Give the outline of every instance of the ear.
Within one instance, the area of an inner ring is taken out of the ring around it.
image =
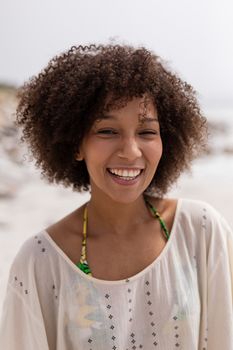
[[[82,161],[84,158],[81,151],[77,151],[75,154],[75,159],[78,161]]]

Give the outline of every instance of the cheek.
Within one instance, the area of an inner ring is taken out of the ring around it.
[[[84,156],[87,162],[89,163],[94,162],[92,163],[98,164],[96,163],[102,164],[108,160],[116,151],[116,144],[113,142],[106,142],[106,140],[97,140],[97,142],[92,142],[92,144],[89,144],[85,151]]]
[[[162,140],[159,145],[158,152],[160,156],[160,158],[161,158],[163,151],[163,147]]]
[[[106,147],[105,143],[104,146],[102,142],[93,142],[86,145],[86,146],[84,150],[84,159],[86,163],[87,169],[90,175],[93,175],[100,171],[104,166],[109,156],[110,151],[110,147]]]
[[[149,159],[151,159],[154,163],[158,163],[162,155],[163,150],[162,143],[163,142],[159,141],[149,147],[148,146],[147,152]]]

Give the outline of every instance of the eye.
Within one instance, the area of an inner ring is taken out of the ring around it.
[[[139,134],[140,135],[146,135],[151,136],[156,135],[159,133],[155,130],[142,130],[144,131],[140,131]]]
[[[114,135],[118,133],[114,130],[112,129],[101,129],[103,130],[99,130],[98,129],[97,134],[110,135]]]

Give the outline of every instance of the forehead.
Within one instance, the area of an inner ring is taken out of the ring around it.
[[[104,104],[104,109],[109,110],[117,110],[121,109],[126,108],[130,105],[134,105],[140,108],[141,109],[148,107],[150,108],[154,106],[155,107],[153,100],[148,94],[145,93],[139,97],[133,96],[121,95],[123,96],[116,96],[112,94],[109,94],[106,98]]]
[[[128,101],[119,101],[119,103],[110,103],[110,105],[107,105],[102,112],[98,117],[97,120],[117,120],[121,117],[127,116],[131,116],[133,117],[137,116],[141,122],[144,122],[154,120],[158,121],[157,109],[151,98],[145,96],[142,97],[135,97]]]

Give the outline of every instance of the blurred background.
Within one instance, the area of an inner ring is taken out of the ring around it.
[[[40,171],[34,167],[34,160],[27,158],[27,147],[20,142],[21,132],[14,126],[15,110],[17,105],[16,90],[22,84],[45,67],[50,59],[73,45],[96,43],[121,43],[146,46],[167,61],[168,65],[186,81],[192,85],[197,92],[202,110],[208,120],[210,133],[208,148],[205,155],[193,163],[192,171],[183,175],[168,195],[172,197],[187,197],[206,201],[219,210],[233,228],[233,212],[232,208],[233,188],[233,73],[233,23],[232,19],[233,5],[232,0],[175,0],[143,0],[100,0],[96,1],[64,0],[24,0],[18,1],[9,0],[1,2],[0,23],[0,210],[0,313],[10,266],[15,255],[21,245],[28,237],[33,235],[79,206],[89,198],[88,194],[78,194],[58,186],[49,185],[41,178]]]

